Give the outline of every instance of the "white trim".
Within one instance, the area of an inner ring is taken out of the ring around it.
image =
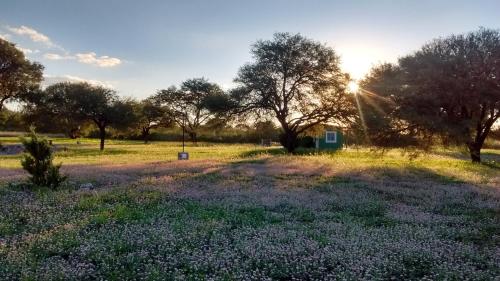
[[[337,132],[335,131],[326,131],[325,134],[325,143],[337,143]],[[334,140],[328,140],[328,134],[333,134],[334,136]]]

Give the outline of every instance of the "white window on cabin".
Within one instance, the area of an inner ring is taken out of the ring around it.
[[[328,131],[326,132],[325,141],[327,143],[336,143],[337,141],[337,132],[333,131]]]

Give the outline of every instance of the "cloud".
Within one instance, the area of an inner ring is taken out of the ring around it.
[[[46,44],[46,45],[51,47],[55,46],[55,45],[48,36],[45,35],[39,32],[32,28],[22,25],[22,26],[15,28],[17,27],[8,27],[9,30],[14,33],[18,35],[26,36],[30,37],[31,40],[35,42],[40,42]]]
[[[55,53],[45,53],[44,56],[45,59],[54,60],[76,60],[81,63],[93,65],[101,67],[113,67],[118,65],[122,63],[120,59],[107,56],[102,56],[98,57],[96,53],[92,52],[87,53],[78,53],[75,55],[65,54],[63,55]]]
[[[40,52],[41,51],[36,49],[34,50],[30,49],[21,47],[20,46],[16,46],[16,48],[23,52],[26,55],[31,54],[35,54]]]
[[[71,75],[63,75],[59,76],[51,75],[44,75],[44,81],[42,84],[43,88],[53,84],[63,82],[86,82],[92,85],[101,86],[108,88],[114,89],[114,87],[111,82],[91,79],[87,79]]]
[[[44,53],[44,58],[50,60],[76,60],[81,63],[93,65],[100,67],[107,68],[114,67],[122,64],[122,60],[118,58],[107,56],[98,56],[95,52],[81,53],[73,54],[67,51],[62,47],[53,43],[53,41],[46,35],[28,26],[21,25],[20,27],[15,27],[5,26],[11,33],[21,36],[27,36],[34,42],[41,43],[52,49],[57,49],[64,54],[53,53],[55,52]],[[27,54],[34,52],[32,50],[26,49],[18,48]],[[0,34],[1,38],[8,38],[11,34],[6,34],[4,35]]]
[[[97,57],[96,53],[92,52],[88,52],[90,53],[77,53],[76,56],[79,62],[83,63],[88,64],[96,65],[100,67],[113,67],[118,65],[122,63],[120,59],[107,56],[103,56]]]
[[[10,34],[0,34],[0,39],[7,40],[10,38]]]
[[[44,56],[44,58],[51,60],[65,60],[72,59],[76,58],[74,56],[66,55],[62,55],[54,53],[45,53]]]

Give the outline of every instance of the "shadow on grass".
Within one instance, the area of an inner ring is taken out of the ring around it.
[[[498,169],[500,169],[500,154],[496,153],[485,152],[487,153],[482,153],[482,164],[491,168]]]
[[[449,227],[437,233],[444,238],[470,243],[481,246],[487,246],[498,245],[499,241],[500,206],[499,202],[500,198],[495,190],[481,188],[473,184],[463,182],[452,177],[446,176],[429,169],[412,167],[404,170],[389,168],[370,168],[362,173],[371,176],[367,178],[354,177],[349,172],[316,180],[316,185],[311,188],[328,195],[333,199],[330,210],[339,216],[331,216],[342,222],[348,220],[360,222],[367,226],[391,226],[397,224],[425,223],[430,225],[439,224],[439,220],[449,220]],[[454,222],[460,216],[460,223],[455,226]]]
[[[452,158],[460,160],[470,160],[470,157],[465,150],[435,150],[437,151],[432,151],[432,153],[440,156]]]
[[[494,189],[484,188],[476,184],[454,176],[440,173],[430,169],[418,167],[405,167],[404,169],[384,167],[379,168],[373,167],[371,168],[355,171],[346,171],[334,174],[333,176],[327,176],[315,181],[316,185],[313,188],[320,192],[327,193],[338,193],[339,189],[343,189],[347,192],[367,191],[382,197],[385,201],[389,201],[417,206],[425,206],[433,210],[433,205],[452,205],[456,204],[458,209],[476,209],[483,205],[486,210],[493,207],[500,211],[500,206],[498,203],[500,199],[498,192]]]
[[[481,164],[495,169],[500,169],[500,153],[488,152],[482,152],[481,155],[481,160],[482,160]],[[471,161],[470,156],[468,153],[469,152],[457,150],[453,151],[448,150],[446,151],[434,151],[431,153],[442,156],[453,158],[458,160],[462,160],[470,162]]]
[[[99,148],[90,146],[80,147],[77,148],[73,146],[58,146],[54,153],[58,157],[85,157],[92,156],[113,155],[134,154],[138,153],[136,151],[116,148],[106,148],[102,152]],[[0,155],[3,158],[18,158],[23,157],[24,151],[20,151],[19,153],[13,154]]]
[[[406,168],[411,174],[411,175],[417,179],[421,179],[431,181],[436,183],[445,184],[457,184],[466,183],[465,181],[456,177],[449,175],[441,174],[434,171],[430,169],[424,168],[419,168],[411,166]]]
[[[289,219],[307,223],[324,219],[323,215],[327,212],[328,222],[347,223],[355,223],[370,227],[389,227],[399,224],[408,224],[417,223],[421,220],[428,224],[435,224],[434,215],[438,220],[448,216],[452,222],[454,216],[461,216],[467,229],[449,235],[451,239],[470,242],[480,245],[491,245],[498,241],[494,232],[499,228],[494,226],[498,221],[500,209],[498,202],[499,198],[490,191],[429,169],[412,167],[402,169],[396,168],[370,168],[363,170],[343,172],[331,175],[317,174],[312,175],[300,174],[273,174],[273,163],[267,158],[255,163],[243,162],[239,169],[229,167],[241,163],[231,163],[207,174],[195,174],[187,179],[190,191],[186,193],[187,198],[204,198],[208,196],[214,202],[232,202],[230,197],[238,198],[238,194],[244,186],[246,200],[260,206],[261,202],[265,209],[280,213]],[[235,179],[241,179],[236,175],[242,171],[249,172],[250,176],[242,178],[232,191],[227,189]],[[481,233],[480,237],[476,239],[472,235],[476,229]],[[269,203],[269,197],[284,202]],[[266,190],[266,198],[261,198],[258,194]],[[395,211],[398,215],[392,216]],[[285,190],[287,195],[283,197]]]
[[[79,148],[77,149],[73,148],[69,148],[66,150],[62,149],[56,152],[56,156],[59,157],[83,157],[96,156],[117,155],[132,154],[136,154],[136,152],[134,151],[123,149],[111,148],[107,148],[106,147],[104,151],[99,150],[99,148]]]
[[[279,147],[280,148],[277,147],[273,148],[268,148],[256,149],[248,151],[243,152],[239,154],[240,157],[245,158],[260,156],[265,155],[285,155],[287,154],[285,150],[283,148]]]
[[[258,156],[265,155],[295,155],[299,156],[316,155],[334,155],[341,150],[318,150],[314,148],[298,148],[292,153],[288,153],[284,148],[280,147],[275,147],[273,148],[265,148],[252,150],[243,152],[239,154],[240,157],[245,158]]]

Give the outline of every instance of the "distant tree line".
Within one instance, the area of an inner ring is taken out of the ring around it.
[[[231,131],[253,132],[252,138],[272,138],[278,140],[288,152],[293,153],[301,143],[300,137],[324,125],[334,125],[347,131],[360,143],[380,147],[413,147],[427,149],[437,144],[458,144],[468,148],[472,161],[481,162],[480,154],[486,139],[495,129],[500,113],[500,31],[482,28],[474,32],[437,39],[426,44],[420,50],[399,59],[397,63],[385,63],[375,66],[367,76],[360,81],[360,91],[351,94],[347,87],[352,78],[341,70],[339,57],[332,48],[298,34],[276,33],[272,40],[259,40],[250,48],[254,59],[241,67],[234,81],[237,86],[227,91],[204,78],[194,78],[158,91],[142,101],[120,97],[115,90],[86,83],[57,83],[41,89],[40,84],[43,78],[43,66],[27,60],[22,52],[9,42],[0,38],[0,129],[8,129],[35,124],[39,131],[63,132],[74,139],[94,127],[100,140],[100,150],[104,149],[106,138],[111,130],[138,136],[148,143],[155,131],[183,129],[192,142],[200,141],[200,132],[209,132],[213,135]],[[22,105],[22,111],[8,111],[3,105],[8,102],[17,102]]]

